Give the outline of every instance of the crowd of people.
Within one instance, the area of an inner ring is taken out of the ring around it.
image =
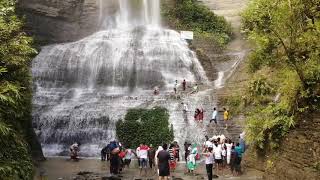
[[[159,179],[168,179],[171,173],[176,171],[177,164],[180,160],[180,148],[177,141],[175,141],[168,145],[164,144],[155,149],[152,144],[148,145],[142,143],[135,149],[126,148],[119,142],[115,141],[111,141],[108,145],[101,150],[101,161],[110,161],[110,175],[118,175],[126,168],[130,168],[132,159],[137,159],[137,164],[140,170],[140,176],[148,176],[148,172],[151,172],[151,176],[156,173],[159,175]],[[223,135],[210,137],[205,136],[205,141],[202,146],[198,146],[195,142],[194,144],[184,142],[184,156],[186,172],[193,176],[198,169],[200,163],[204,161],[208,178],[210,180],[211,180],[225,174],[229,171],[232,175],[237,176],[241,174],[241,166],[242,156],[246,149],[244,137],[244,132],[239,137],[239,141],[236,143],[229,138],[227,138]],[[77,159],[80,143],[74,143],[70,148],[70,155],[71,159]]]
[[[152,170],[151,173],[157,172],[160,177],[165,177],[169,176],[170,172],[174,171],[176,169],[177,161],[180,161],[180,149],[178,143],[175,141],[168,146],[167,144],[158,147],[156,150],[151,143],[149,146],[143,143],[138,147],[134,150],[129,148],[125,148],[120,142],[112,141],[105,147],[101,151],[101,160],[104,161],[108,160],[110,163],[110,175],[117,175],[121,173],[124,168],[130,168],[131,160],[136,157],[140,171],[140,176],[147,176],[148,172],[147,170],[150,169]]]

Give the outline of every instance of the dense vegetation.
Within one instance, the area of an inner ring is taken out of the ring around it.
[[[223,17],[215,15],[209,8],[204,5],[199,3],[195,0],[174,0],[174,6],[168,6],[163,8],[163,15],[168,23],[176,29],[181,30],[185,30],[194,31],[196,36],[204,36],[208,38],[213,38],[218,43],[222,45],[230,41],[231,37],[231,26]]]
[[[252,0],[247,9],[243,14],[243,29],[255,46],[254,51],[249,55],[248,68],[249,72],[253,78],[248,84],[245,95],[236,95],[228,101],[234,107],[247,108],[247,137],[250,142],[254,144],[257,149],[266,151],[278,148],[283,137],[301,120],[308,120],[306,115],[318,110],[320,103],[320,45],[319,41],[320,37],[320,2],[317,0],[290,0],[286,1],[272,0]]]
[[[172,142],[174,137],[173,132],[172,126],[169,128],[169,114],[166,108],[156,107],[152,109],[129,109],[123,121],[121,120],[117,122],[116,128],[116,132],[119,140],[127,147],[135,148],[139,146],[140,143],[143,143],[156,145],[160,145],[165,142]]]
[[[33,169],[29,145],[26,140],[32,139],[31,116],[31,82],[29,65],[31,58],[36,52],[31,46],[32,40],[31,38],[26,36],[22,31],[23,24],[15,14],[15,0],[1,0],[0,3],[0,147],[0,179],[32,179]]]

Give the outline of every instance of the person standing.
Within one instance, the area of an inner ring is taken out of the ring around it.
[[[163,150],[163,147],[161,146],[159,146],[155,153],[155,164],[157,173],[159,174],[158,163],[158,153]]]
[[[213,120],[217,126],[217,119],[218,113],[215,107],[213,110],[212,117],[210,121],[211,124]]]
[[[176,80],[174,86],[174,93],[177,94],[178,82],[178,80]]]
[[[205,141],[203,146],[205,146],[202,148],[206,149],[204,148],[209,148],[209,147],[213,148],[213,143],[210,141],[213,139],[208,139],[210,138],[206,135],[205,137],[206,141]]]
[[[119,144],[115,141],[112,141],[110,144],[110,174],[113,175],[117,175],[119,173],[120,165],[120,160],[119,156],[120,150]]]
[[[225,129],[229,128],[228,127],[229,115],[229,113],[228,111],[225,107],[224,109],[224,115]]]
[[[195,121],[199,121],[200,115],[201,112],[199,108],[196,108],[194,116],[194,119]]]
[[[186,80],[184,79],[182,83],[183,89],[183,91],[186,91]]]
[[[235,148],[236,153],[237,152],[236,166],[235,170],[238,175],[241,173],[241,164],[243,151],[239,143],[238,142]]]
[[[157,155],[157,161],[159,172],[159,180],[168,180],[168,178],[170,175],[170,165],[169,167],[170,156],[169,152],[166,151],[168,147],[167,144],[163,144],[162,148],[164,149],[160,151],[159,151]]]
[[[141,165],[140,164],[140,147],[143,145],[141,144],[140,143],[139,147],[136,148],[136,155],[137,157],[138,163],[139,169]]]
[[[189,172],[191,172],[193,175],[196,168],[196,157],[198,153],[197,146],[198,145],[194,144],[192,145],[192,149],[188,157],[187,164]]]
[[[176,151],[176,157],[177,161],[180,161],[180,148],[177,141],[174,141],[174,147]]]
[[[215,141],[214,144],[214,153],[215,163],[217,166],[217,172],[221,171],[222,169],[222,162],[223,164],[222,157],[222,149],[221,144],[218,143],[218,141]]]
[[[238,155],[236,151],[235,150],[235,146],[233,145],[231,149],[230,165],[230,168],[231,172],[233,175],[234,177],[236,174],[236,168],[238,159]]]
[[[242,150],[243,154],[246,150],[245,134],[245,133],[246,132],[244,132],[240,134],[239,138],[239,142],[241,149],[242,147]]]
[[[213,170],[212,172],[213,168],[214,160],[213,148],[211,147],[207,148],[205,148],[202,154],[205,156],[205,161],[207,174],[208,176],[208,180],[212,180],[213,178]]]
[[[226,144],[224,145],[226,145],[227,153],[227,163],[230,167],[231,155],[231,151],[233,144],[231,140],[232,139],[228,139]]]
[[[170,161],[169,166],[170,164],[170,170],[173,171],[176,169],[176,152],[174,146],[174,144],[171,144],[168,151],[170,155]]]
[[[187,159],[190,153],[190,144],[186,142],[184,144],[184,151],[185,151],[184,155],[186,164],[187,164]]]
[[[147,166],[148,160],[148,152],[150,149],[147,145],[146,146],[144,142],[140,147],[139,153],[140,159],[140,175],[142,175],[142,170],[146,171],[145,172],[145,175],[147,175],[147,168],[148,164]]]
[[[188,121],[188,113],[187,115],[188,109],[188,105],[185,103],[181,103],[183,106],[183,117],[184,121]]]
[[[131,161],[134,155],[134,151],[133,153],[132,149],[129,148],[125,150],[124,165],[128,167],[129,169],[131,162]]]
[[[154,162],[155,156],[155,149],[154,149],[152,144],[151,143],[149,148],[151,149],[148,150],[148,154],[149,166],[152,170],[155,164],[155,160]]]

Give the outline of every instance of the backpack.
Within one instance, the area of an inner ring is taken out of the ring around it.
[[[123,151],[122,150],[119,154],[119,156],[122,160],[125,156],[127,154]]]
[[[200,154],[198,152],[195,157],[196,160],[200,160]]]

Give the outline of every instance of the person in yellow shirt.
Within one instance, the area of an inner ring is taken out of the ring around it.
[[[225,127],[226,125],[225,129],[229,128],[228,127],[229,115],[229,114],[228,110],[225,108],[223,108],[224,112],[224,117]]]

